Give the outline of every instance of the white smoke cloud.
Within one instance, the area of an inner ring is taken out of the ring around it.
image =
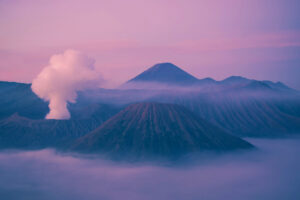
[[[33,80],[31,89],[32,88],[33,92],[37,94],[41,98],[49,102],[49,107],[50,111],[45,118],[50,119],[66,119],[70,118],[70,114],[67,108],[67,102],[75,103],[77,95],[77,91],[83,90],[94,86],[102,82],[102,79],[97,71],[95,71],[94,66],[95,60],[77,51],[73,50],[67,50],[62,54],[53,55],[50,59],[49,65],[44,68],[37,77]]]

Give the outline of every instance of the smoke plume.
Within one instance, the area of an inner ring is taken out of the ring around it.
[[[99,73],[95,72],[94,66],[95,60],[77,51],[73,50],[67,50],[62,54],[54,55],[50,58],[49,65],[44,68],[37,77],[33,80],[32,85],[32,89],[38,96],[46,101],[49,101],[49,107],[50,111],[45,118],[50,119],[66,119],[70,118],[70,114],[67,107],[67,103],[70,102],[75,103],[77,95],[77,91],[83,90],[94,86],[100,83],[102,79],[100,78]]]

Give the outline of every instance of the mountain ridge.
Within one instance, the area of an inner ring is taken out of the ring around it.
[[[211,86],[216,87],[220,86],[233,87],[244,87],[248,84],[252,85],[252,82],[261,82],[263,90],[266,87],[262,85],[265,84],[271,87],[269,89],[284,91],[296,91],[281,82],[274,82],[270,81],[249,79],[241,76],[231,76],[219,81],[209,77],[199,79],[175,65],[169,62],[163,63],[158,63],[147,69],[133,78],[129,80],[120,86],[120,88],[127,89],[149,89],[175,87],[200,87]]]
[[[198,152],[209,150],[218,151],[223,151],[239,149],[246,149],[254,147],[247,142],[205,121],[184,107],[179,105],[150,102],[143,102],[130,105],[108,120],[100,126],[91,132],[80,138],[71,146],[71,150],[82,152],[96,152],[107,153],[111,155],[135,156],[139,159],[145,156],[164,156],[169,157],[183,155],[187,153]]]
[[[180,68],[172,63],[167,62],[165,63],[159,63],[152,66],[128,81],[125,83],[142,82],[155,82],[173,85],[182,85],[180,84],[186,85],[190,85],[195,84],[198,80],[198,79]]]

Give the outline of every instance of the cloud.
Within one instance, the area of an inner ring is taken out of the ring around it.
[[[89,158],[72,155],[60,154],[52,150],[3,152],[0,153],[0,194],[3,199],[37,199],[41,200],[56,199],[72,200],[83,199],[106,199],[110,200],[119,199],[144,200],[157,199],[170,199],[174,200],[181,199],[203,199],[208,200],[227,199],[236,200],[241,199],[248,200],[252,199],[263,200],[299,199],[300,174],[298,173],[300,166],[299,154],[300,150],[300,139],[283,139],[271,140],[253,139],[249,141],[258,147],[259,151],[236,153],[219,156],[213,156],[209,158],[195,159],[192,163],[173,166],[150,164],[131,164],[110,162],[97,158]]]
[[[53,55],[50,60],[49,65],[44,68],[40,73],[32,82],[32,90],[41,98],[49,102],[50,111],[45,118],[50,119],[66,119],[70,118],[70,114],[67,108],[67,102],[76,102],[77,93],[75,92],[80,91],[94,87],[102,81],[97,71],[95,71],[94,66],[95,60],[77,51],[73,50],[66,50],[63,54]]]

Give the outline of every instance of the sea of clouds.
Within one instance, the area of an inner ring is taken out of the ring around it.
[[[166,164],[137,163],[133,164],[108,161],[100,158],[66,154],[59,153],[50,149],[35,151],[0,151],[0,199],[45,200],[52,199],[72,200],[93,199],[110,200],[120,199],[141,200],[163,199],[184,200],[214,200],[218,199],[245,200],[265,200],[300,199],[300,157],[300,138],[292,139],[254,139],[248,140],[259,148],[255,151],[236,153],[230,153],[223,155],[212,155],[204,157],[194,157],[187,163],[164,165]]]

